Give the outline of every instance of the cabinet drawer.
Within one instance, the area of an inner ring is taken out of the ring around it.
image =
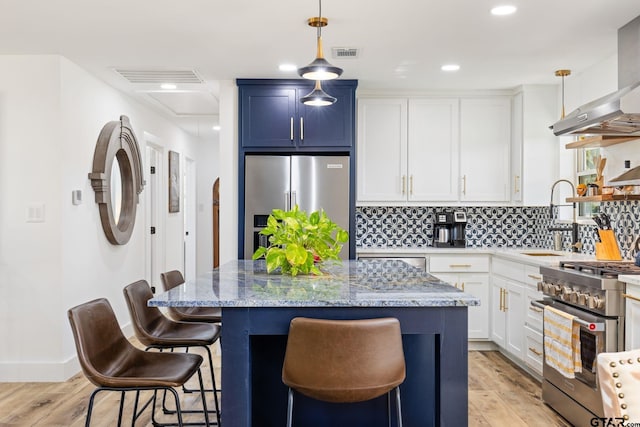
[[[540,274],[539,267],[535,266],[525,265],[524,267],[525,283],[531,288],[537,290],[537,286],[538,282],[542,281],[542,275]]]
[[[497,274],[515,281],[521,282],[525,282],[525,265],[514,262],[508,261],[494,257],[492,265],[492,270],[493,274]]]
[[[489,272],[489,260],[488,256],[476,255],[478,256],[438,256],[437,255],[429,257],[429,272],[458,272],[462,273],[467,272]]]
[[[543,327],[543,309],[531,305],[531,301],[537,301],[542,299],[544,295],[536,290],[528,288],[526,291],[526,301],[525,299],[526,307],[525,324],[529,327],[533,329],[538,331],[542,331]]]
[[[525,348],[526,354],[525,359],[525,363],[537,373],[542,376],[543,366],[543,338],[542,334],[528,327],[525,327],[525,341],[526,345]]]

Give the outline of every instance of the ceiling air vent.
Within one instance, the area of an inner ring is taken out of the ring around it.
[[[332,54],[333,58],[357,58],[359,54],[359,52],[357,48],[332,48]]]
[[[113,70],[131,83],[138,84],[152,83],[152,84],[168,82],[179,84],[201,84],[205,82],[192,70],[145,70],[123,69],[115,69]]]

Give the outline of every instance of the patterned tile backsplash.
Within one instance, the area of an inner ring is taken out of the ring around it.
[[[551,223],[549,207],[516,207],[512,206],[494,207],[481,207],[467,206],[454,209],[465,211],[467,216],[466,235],[466,246],[474,248],[483,247],[527,247],[549,249],[553,247],[552,233],[548,229]],[[434,214],[444,209],[439,207],[377,207],[364,206],[356,208],[356,245],[358,249],[377,248],[420,248],[433,246]],[[609,215],[624,259],[631,259],[633,244],[640,234],[640,201],[623,201],[601,203],[601,211]],[[597,228],[593,225],[579,225],[579,239],[583,246],[581,252],[591,254],[595,252],[594,244],[597,240]],[[571,243],[570,233],[563,232],[563,249],[568,249]]]

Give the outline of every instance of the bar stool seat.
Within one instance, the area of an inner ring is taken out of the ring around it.
[[[203,358],[199,355],[182,353],[178,354],[145,352],[135,347],[124,337],[108,300],[101,298],[77,306],[68,310],[68,316],[75,342],[79,361],[86,378],[97,387],[90,395],[85,425],[90,426],[95,396],[101,391],[119,391],[121,395],[117,425],[121,425],[126,391],[136,391],[132,425],[148,405],[152,403],[152,424],[161,425],[155,420],[156,391],[162,390],[171,392],[175,398],[176,410],[178,420],[177,425],[183,426],[179,396],[174,388],[182,386],[190,378],[197,373],[202,388],[200,369]],[[143,390],[154,390],[153,398],[138,411],[139,392]],[[203,413],[207,411],[206,400],[202,391]],[[205,416],[205,425],[209,425],[208,416]]]
[[[211,392],[216,389],[215,376],[211,351],[209,347],[219,339],[221,331],[221,326],[217,324],[174,321],[168,318],[156,307],[151,307],[147,305],[148,300],[152,298],[153,294],[149,285],[145,280],[140,280],[125,287],[123,291],[131,318],[135,334],[139,341],[149,349],[153,348],[163,350],[183,347],[187,349],[191,347],[201,347],[207,352],[212,384]],[[213,393],[217,422],[220,426],[220,411],[217,393]]]
[[[282,380],[289,388],[287,427],[291,426],[293,415],[293,390],[311,398],[322,401],[347,403],[370,400],[386,394],[390,403],[390,392],[395,389],[398,426],[402,426],[401,406],[399,385],[405,381],[405,362],[399,321],[394,318],[386,318],[355,320],[329,320],[298,317],[291,320],[282,373]]]

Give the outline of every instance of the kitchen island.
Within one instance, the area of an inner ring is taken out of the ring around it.
[[[480,304],[478,299],[418,269],[400,261],[361,260],[321,264],[322,276],[301,276],[293,277],[266,273],[264,261],[239,260],[226,263],[217,269],[153,298],[148,304],[154,306],[207,306],[222,307],[223,324],[222,347],[222,421],[225,427],[282,426],[286,424],[287,389],[281,381],[281,371],[290,319],[299,316],[333,319],[356,319],[391,316],[400,320],[407,368],[405,381],[401,386],[404,427],[467,425],[467,307]],[[301,397],[296,399],[294,425],[317,426],[355,426],[381,427],[387,425],[387,401],[384,396],[373,401],[347,405],[319,402]]]

